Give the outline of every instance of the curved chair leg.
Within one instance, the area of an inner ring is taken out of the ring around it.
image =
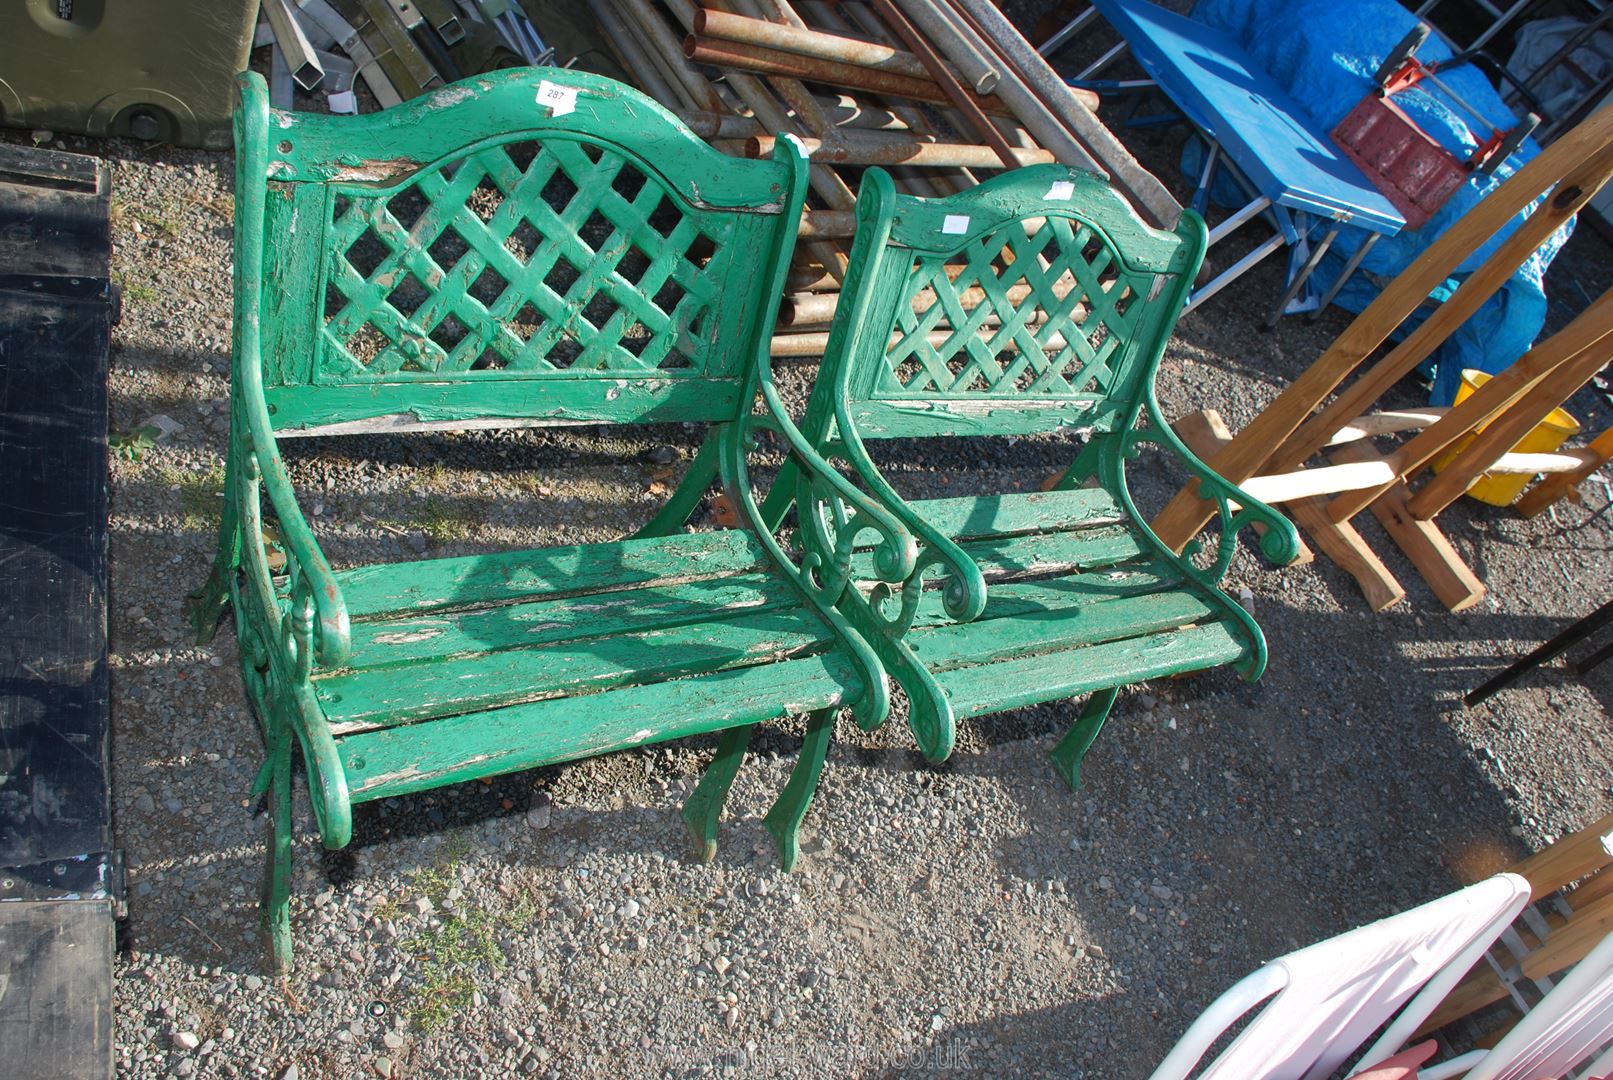
[[[218,624],[230,602],[230,585],[239,561],[240,541],[235,501],[235,455],[232,448],[226,460],[223,503],[215,559],[207,580],[185,599],[184,612],[197,633],[197,644],[205,644],[213,638]]]
[[[688,829],[695,857],[702,862],[710,862],[716,855],[716,836],[722,812],[730,789],[742,761],[750,737],[756,724],[729,729],[722,735],[716,755],[681,810]]]
[[[1082,760],[1101,730],[1117,698],[1119,687],[1094,692],[1088,699],[1077,721],[1055,747],[1051,754],[1055,768],[1073,791],[1079,790],[1081,781],[1080,768]]]
[[[228,577],[234,568],[226,568],[222,558],[214,565],[206,581],[199,588],[187,595],[184,605],[184,613],[195,631],[197,644],[206,644],[211,641],[230,601]]]
[[[293,737],[282,727],[274,736],[266,769],[268,794],[269,838],[260,909],[265,943],[271,971],[277,975],[289,972],[292,961],[292,943],[289,917],[292,847],[292,796],[291,753]]]
[[[697,451],[682,480],[662,507],[648,522],[635,533],[634,537],[662,537],[678,532],[697,508],[718,472],[718,442],[713,432],[708,434]]]
[[[1059,478],[1054,486],[1054,490],[1071,490],[1079,487],[1098,473],[1103,441],[1102,437],[1093,437],[1084,445],[1071,465]]]
[[[764,824],[777,843],[783,868],[787,872],[792,869],[799,856],[798,832],[816,791],[833,729],[837,710],[831,708],[815,711],[809,716],[806,734],[797,762],[784,788],[764,818]]]

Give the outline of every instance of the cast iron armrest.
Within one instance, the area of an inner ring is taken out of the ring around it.
[[[872,460],[843,402],[835,408],[841,453],[876,496],[923,544],[914,571],[901,582],[899,593],[883,583],[876,584],[869,597],[871,609],[881,625],[896,637],[904,637],[912,623],[923,590],[926,570],[939,569],[944,577],[943,609],[950,618],[958,622],[972,621],[983,612],[987,599],[986,583],[979,569],[955,541],[934,527],[894,490]]]
[[[862,491],[825,460],[793,423],[770,378],[762,379],[760,390],[769,415],[761,419],[784,440],[796,470],[795,494],[802,558],[800,567],[803,584],[829,605],[835,604],[853,579],[853,557],[858,535],[872,529],[879,538],[872,550],[872,567],[881,583],[902,584],[914,574],[918,556],[916,539],[894,508]]]
[[[350,655],[350,619],[338,583],[297,502],[296,494],[279,452],[263,393],[260,357],[254,324],[242,329],[242,353],[236,372],[239,408],[246,423],[247,445],[243,446],[245,468],[258,473],[279,523],[281,542],[289,555],[287,570],[292,576],[291,599],[285,631],[287,646],[298,651],[297,662],[305,671],[315,663],[326,669],[342,666]],[[243,537],[244,545],[261,544],[261,538]]]
[[[871,529],[878,537],[872,560],[876,573],[900,582],[913,570],[917,545],[910,534],[883,508],[838,473],[814,451],[790,419],[769,379],[760,383],[766,414],[749,413],[721,430],[719,452],[724,483],[737,512],[769,554],[771,561],[798,589],[804,603],[817,611],[858,671],[863,691],[855,701],[847,700],[859,725],[870,731],[883,724],[889,713],[889,679],[877,655],[836,606],[852,577],[852,558],[856,537]],[[757,504],[750,478],[748,457],[762,428],[777,433],[786,443],[790,454],[773,491],[778,494],[786,483],[799,502],[798,550],[790,550],[779,540],[780,517],[767,514]]]
[[[1200,496],[1215,501],[1221,527],[1215,561],[1209,570],[1199,570],[1188,557],[1201,549],[1197,537],[1187,544],[1179,560],[1185,572],[1210,585],[1217,585],[1224,576],[1235,552],[1238,532],[1247,526],[1262,525],[1266,530],[1259,540],[1260,551],[1273,563],[1283,567],[1299,557],[1300,541],[1296,528],[1283,514],[1253,497],[1215,472],[1185,445],[1175,431],[1164,419],[1155,396],[1149,392],[1146,404],[1149,423],[1148,429],[1133,429],[1128,433],[1132,447],[1141,442],[1151,442],[1173,452],[1199,484]],[[1231,503],[1241,507],[1234,513]]]

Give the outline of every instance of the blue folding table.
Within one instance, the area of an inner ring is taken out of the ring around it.
[[[1053,52],[1096,12],[1101,13],[1125,40],[1080,74],[1088,79],[1129,48],[1151,80],[1122,86],[1157,85],[1210,144],[1192,204],[1202,212],[1219,169],[1229,166],[1252,198],[1210,232],[1212,245],[1257,216],[1267,216],[1277,232],[1189,296],[1189,311],[1281,247],[1291,247],[1288,283],[1267,325],[1283,314],[1326,307],[1380,236],[1397,234],[1406,224],[1404,217],[1326,135],[1312,127],[1295,101],[1267,74],[1255,66],[1237,41],[1220,31],[1142,0],[1092,0],[1092,6],[1041,47],[1044,54]],[[1358,225],[1371,233],[1354,253],[1325,297],[1299,296],[1343,224]],[[1317,220],[1330,223],[1323,237],[1313,244],[1310,235]]]

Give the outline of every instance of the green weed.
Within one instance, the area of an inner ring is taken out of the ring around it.
[[[155,440],[161,434],[161,430],[151,425],[144,425],[129,432],[112,434],[109,440],[109,447],[116,456],[124,460],[135,461],[142,461],[145,452],[155,445]]]
[[[205,472],[197,472],[166,466],[159,468],[158,477],[164,484],[177,489],[182,526],[186,531],[205,531],[216,527],[222,506],[221,497],[225,476],[223,464],[215,464]]]
[[[465,540],[470,534],[470,524],[455,513],[450,504],[434,496],[428,496],[424,503],[422,527],[427,536],[440,545]]]
[[[155,301],[159,295],[158,291],[151,285],[143,281],[136,281],[120,276],[117,281],[124,300],[145,303]]]
[[[443,917],[439,925],[402,942],[402,950],[415,956],[419,965],[414,994],[405,1013],[411,1025],[429,1033],[469,1005],[483,972],[502,972],[508,963],[499,942],[499,936],[528,927],[537,914],[537,904],[526,898],[503,911],[457,908]],[[411,893],[425,896],[441,909],[459,879],[458,865],[469,845],[456,836],[445,845],[441,861],[436,866],[418,869],[408,874]],[[377,914],[398,913],[393,900],[378,907]]]
[[[136,209],[131,211],[131,216],[136,220],[141,223],[145,231],[154,233],[166,239],[175,239],[182,233],[182,227],[178,220],[151,212]]]

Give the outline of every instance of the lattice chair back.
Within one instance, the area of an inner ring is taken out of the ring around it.
[[[381,113],[343,117],[270,111],[261,79],[244,75],[237,127],[238,242],[260,250],[262,259],[238,259],[238,287],[261,298],[261,364],[265,395],[276,430],[361,428],[389,418],[398,427],[467,422],[732,420],[748,407],[747,381],[768,338],[798,226],[806,165],[786,139],[771,161],[737,161],[710,148],[655,102],[630,87],[585,73],[545,67],[477,76]]]
[[[1150,228],[1101,177],[1051,164],[1015,170],[942,201],[898,195],[885,172],[870,168],[858,193],[858,228],[843,296],[852,298],[830,332],[825,370],[838,384],[858,432],[864,437],[1026,434],[1068,427],[1106,431],[1131,424],[1207,246],[1204,225],[1196,214],[1184,213],[1174,233]]]

